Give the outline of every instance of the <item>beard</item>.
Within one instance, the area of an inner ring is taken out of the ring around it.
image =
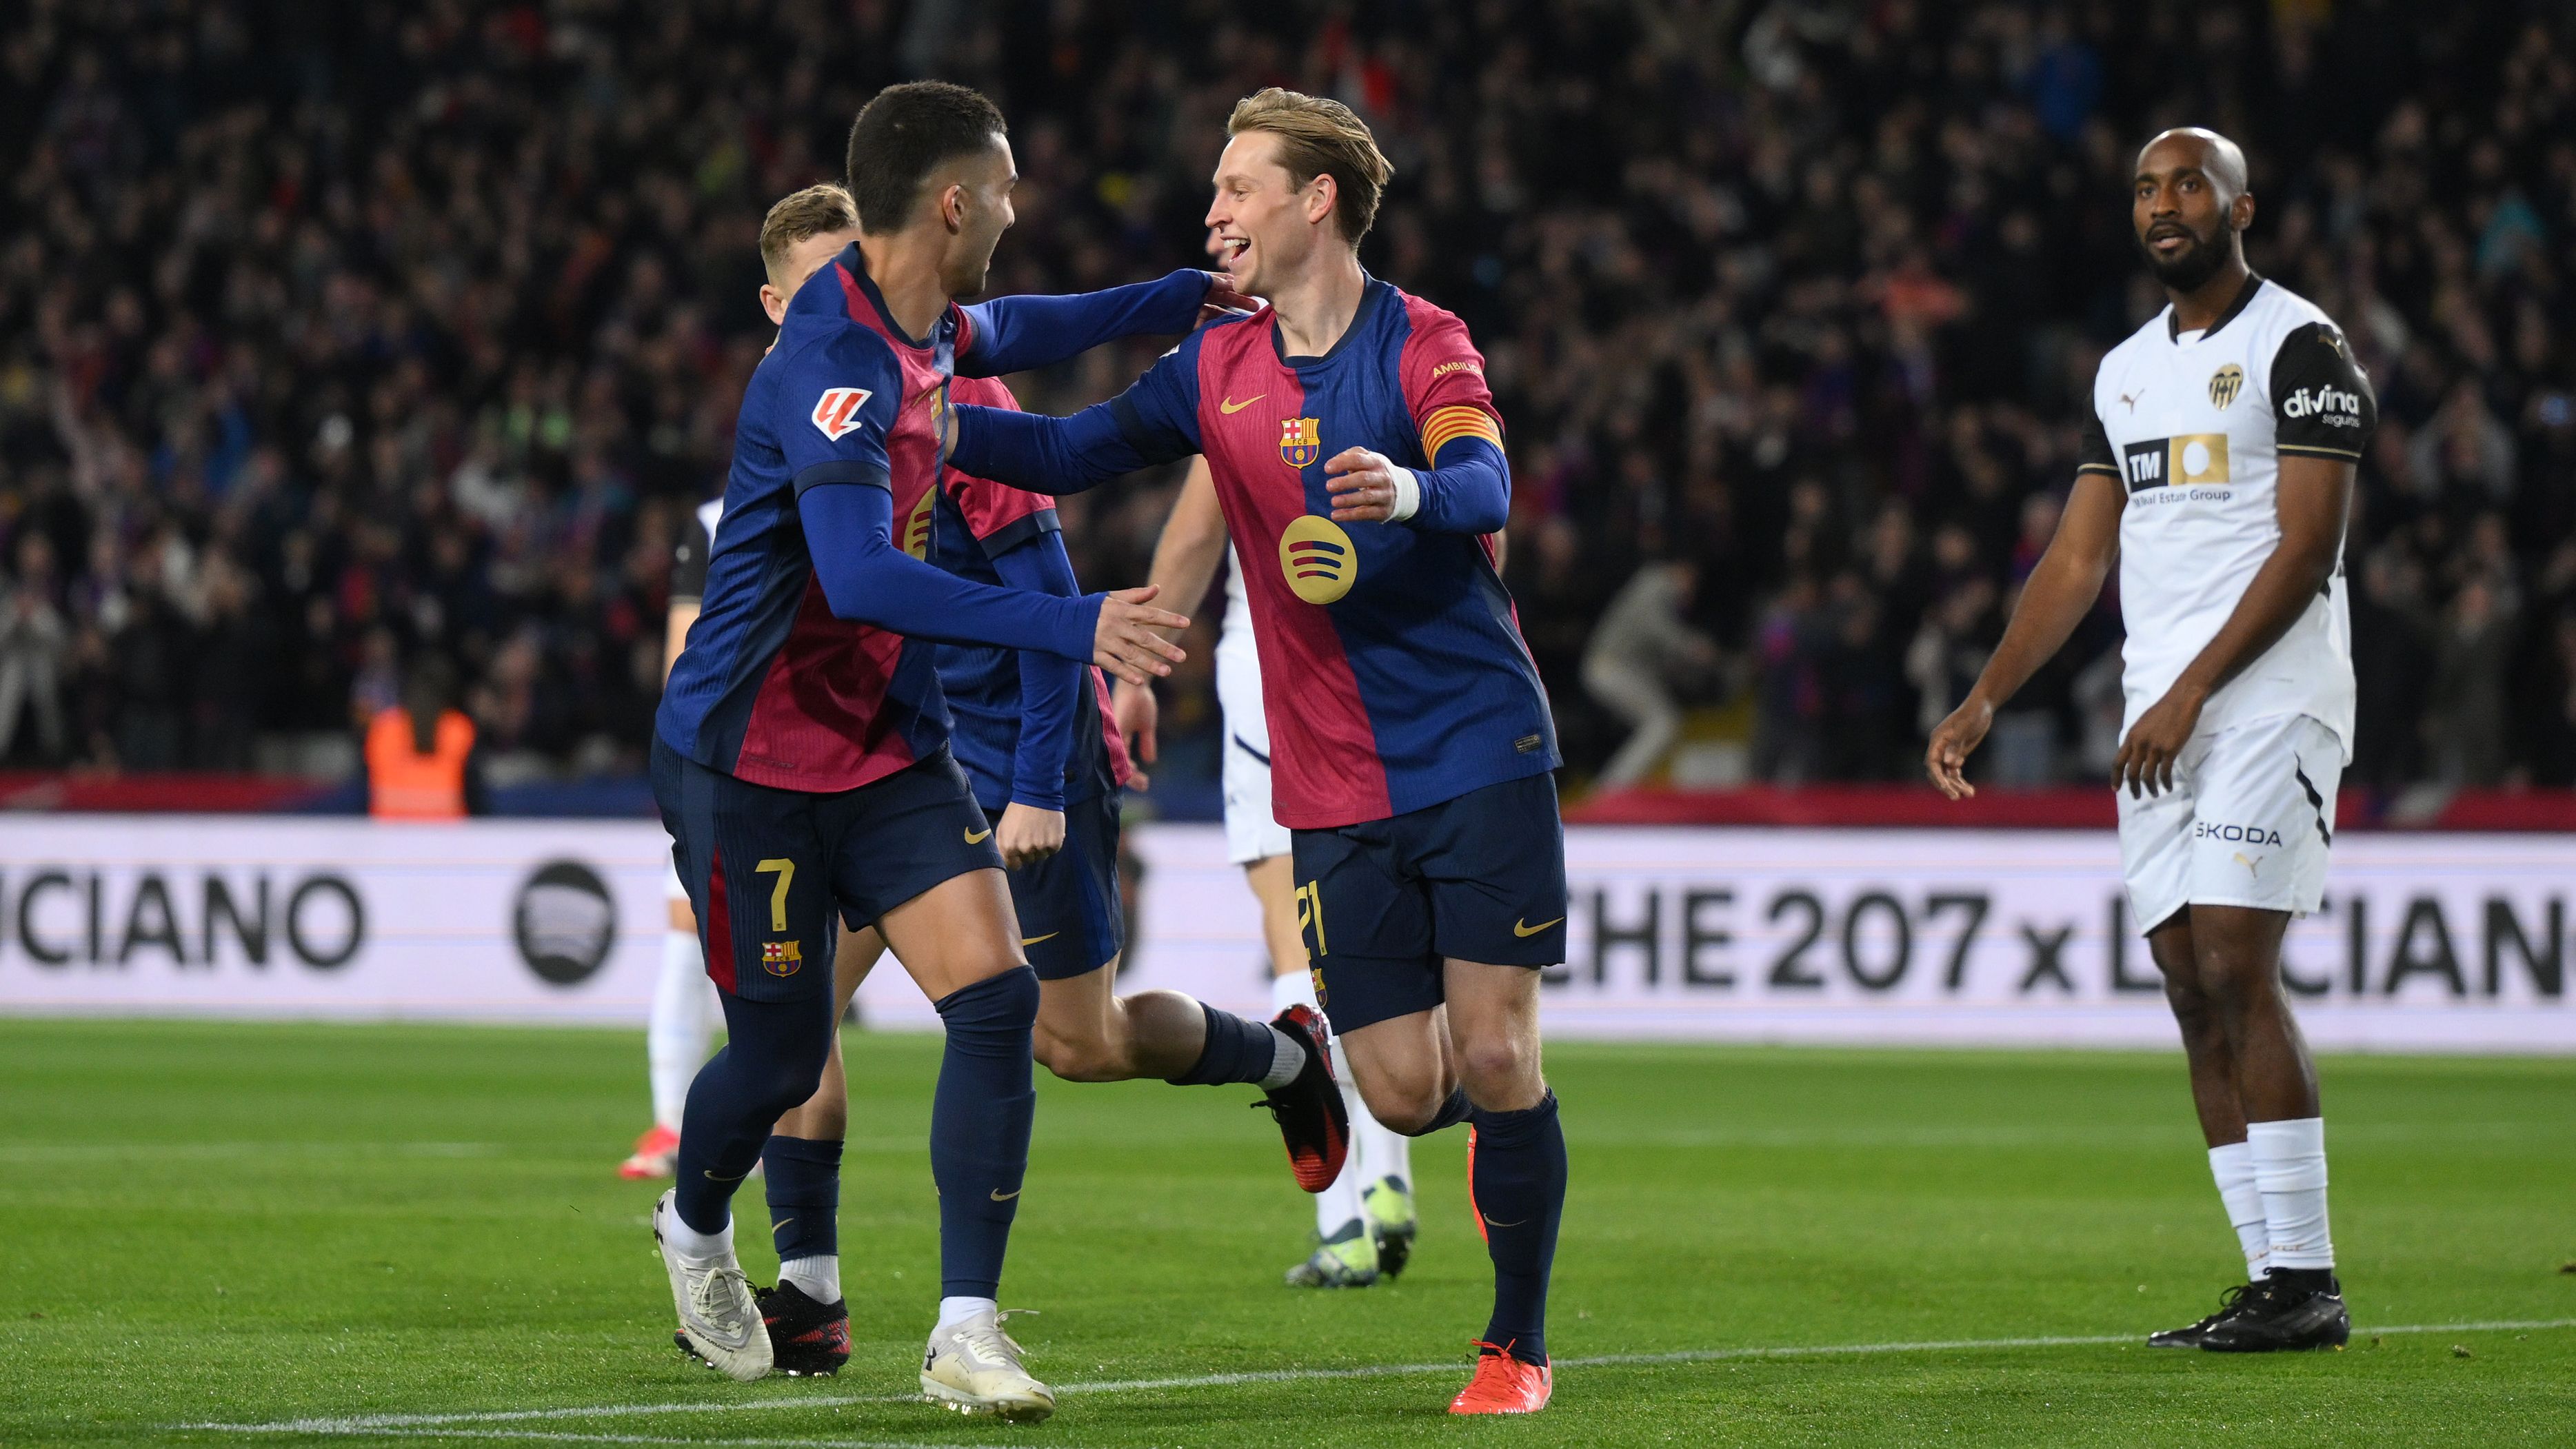
[[[2162,285],[2177,292],[2191,292],[2210,280],[2228,262],[2229,250],[2223,243],[2223,236],[2205,236],[2192,231],[2190,248],[2169,259],[2160,257],[2149,248],[2144,237],[2138,242],[2150,270]]]

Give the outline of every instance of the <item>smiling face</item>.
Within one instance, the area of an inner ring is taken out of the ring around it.
[[[1213,199],[1204,221],[1210,232],[1210,248],[1238,292],[1267,297],[1275,285],[1303,269],[1320,246],[1343,245],[1331,217],[1336,187],[1331,175],[1319,174],[1300,188],[1278,156],[1280,137],[1265,131],[1246,130],[1229,141],[1215,170]]]
[[[996,134],[991,147],[959,157],[941,166],[929,184],[955,235],[941,265],[941,286],[950,297],[969,298],[980,295],[986,288],[992,256],[1002,234],[1016,222],[1012,196],[1018,177],[1012,152],[1006,139]]]
[[[2215,276],[2239,252],[2238,234],[2251,223],[2255,202],[2246,192],[2242,157],[2233,145],[2210,133],[2193,130],[2161,134],[2140,155],[2133,184],[2133,229],[2151,270],[2167,288],[2188,293]]]

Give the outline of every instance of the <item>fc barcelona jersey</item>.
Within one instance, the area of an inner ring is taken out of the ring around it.
[[[1372,278],[1349,330],[1324,356],[1283,356],[1271,309],[1203,327],[1107,406],[1129,445],[1150,459],[1205,453],[1241,563],[1260,654],[1277,820],[1290,828],[1321,829],[1382,819],[1555,768],[1561,760],[1545,695],[1485,537],[1416,529],[1403,523],[1334,523],[1324,462],[1353,445],[1383,453],[1401,467],[1428,469],[1444,443],[1467,435],[1501,441],[1483,362],[1458,317]]]

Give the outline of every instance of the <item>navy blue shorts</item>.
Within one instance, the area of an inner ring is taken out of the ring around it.
[[[721,989],[751,1002],[830,1001],[833,988],[833,913],[851,930],[871,925],[893,908],[962,873],[1003,866],[992,833],[963,773],[945,749],[888,777],[838,793],[808,793],[757,786],[685,759],[657,738],[650,753],[652,786],[698,926],[708,974]]]
[[[1067,805],[1065,842],[1059,852],[1031,866],[1009,871],[1009,884],[1027,960],[1041,980],[1069,979],[1094,971],[1114,960],[1123,948],[1124,925],[1117,865],[1119,849],[1119,802],[1114,792],[1104,792]],[[994,809],[986,816],[997,828],[1002,812]]]
[[[1567,897],[1562,823],[1552,776],[1544,773],[1477,789],[1448,801],[1387,819],[1342,827],[1291,832],[1300,927],[1321,1003],[1338,1032],[1436,1007],[1445,999],[1444,962],[1448,959],[1540,969],[1565,960]]]

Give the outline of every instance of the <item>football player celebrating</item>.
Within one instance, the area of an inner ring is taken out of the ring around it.
[[[1974,793],[1962,770],[2001,706],[2069,637],[2118,561],[2124,623],[2125,736],[2115,767],[2125,885],[2182,1032],[2194,1101],[2220,1196],[2240,1241],[2249,1279],[2200,1322],[2151,1336],[2152,1345],[2240,1352],[2342,1345],[2350,1331],[2328,1232],[2323,1129],[2315,1070],[2282,988],[2279,953],[2289,919],[2320,907],[2340,773],[2350,754],[2356,700],[2341,552],[2357,463],[2375,422],[2374,393],[2336,326],[2316,306],[2249,271],[2241,240],[2256,211],[2241,150],[2225,137],[2195,127],[2159,134],[2137,158],[2132,227],[2170,305],[2102,359],[2093,388],[2094,417],[2065,513],[1980,680],[1929,740],[1927,771],[1952,799]]]
[[[1290,832],[1304,943],[1369,1111],[1410,1136],[1473,1120],[1471,1187],[1495,1273],[1494,1303],[1473,1379],[1450,1405],[1459,1414],[1536,1412],[1551,1392],[1543,1313],[1567,1174],[1557,1103],[1540,1073],[1539,969],[1564,960],[1565,881],[1553,723],[1486,537],[1505,524],[1510,479],[1481,358],[1456,317],[1365,273],[1356,254],[1391,169],[1362,121],[1341,103],[1271,88],[1235,107],[1207,216],[1234,288],[1269,300],[1249,317],[1218,319],[1186,339],[1119,397],[1062,420],[963,405],[952,410],[953,461],[965,472],[1047,492],[1075,492],[1152,463],[1206,455],[1229,532],[1244,555],[1273,753],[1274,815]]]
[[[733,1250],[730,1199],[783,1114],[813,1095],[833,1041],[832,974],[805,961],[831,938],[830,920],[878,928],[941,1014],[947,1033],[930,1129],[933,1176],[940,1189],[943,1299],[920,1379],[925,1393],[963,1410],[1038,1420],[1055,1406],[1001,1330],[993,1300],[1023,1179],[1032,1109],[1030,1034],[1040,991],[1021,954],[991,828],[947,748],[948,723],[926,639],[1039,649],[1141,680],[1180,655],[1156,630],[1186,623],[1148,605],[1150,589],[1069,599],[969,583],[906,554],[893,531],[938,483],[938,414],[952,370],[992,375],[1044,365],[1116,336],[1186,331],[1208,298],[1212,278],[1196,272],[1086,297],[1010,299],[961,310],[952,299],[981,291],[1016,177],[1001,115],[965,87],[919,82],[887,89],[862,111],[850,134],[849,188],[872,227],[799,288],[748,388],[701,608],[657,713],[652,780],[726,1015],[729,1043],[696,1076],[684,1115],[676,1185],[653,1219],[683,1333],[716,1368],[747,1381],[770,1369],[772,1346]]]
[[[675,1167],[681,1116],[692,1079],[707,1056],[717,1005],[704,968],[688,894],[674,868],[669,881],[669,924],[662,966],[648,1016],[648,1070],[654,1121],[619,1168],[620,1176],[632,1180],[671,1177]],[[772,325],[782,322],[787,304],[804,281],[859,236],[855,207],[844,187],[828,183],[807,187],[778,201],[765,216],[758,241],[766,278],[758,294]],[[721,516],[721,498],[703,503],[686,518],[675,555],[666,620],[665,679],[700,611],[709,547]]]

